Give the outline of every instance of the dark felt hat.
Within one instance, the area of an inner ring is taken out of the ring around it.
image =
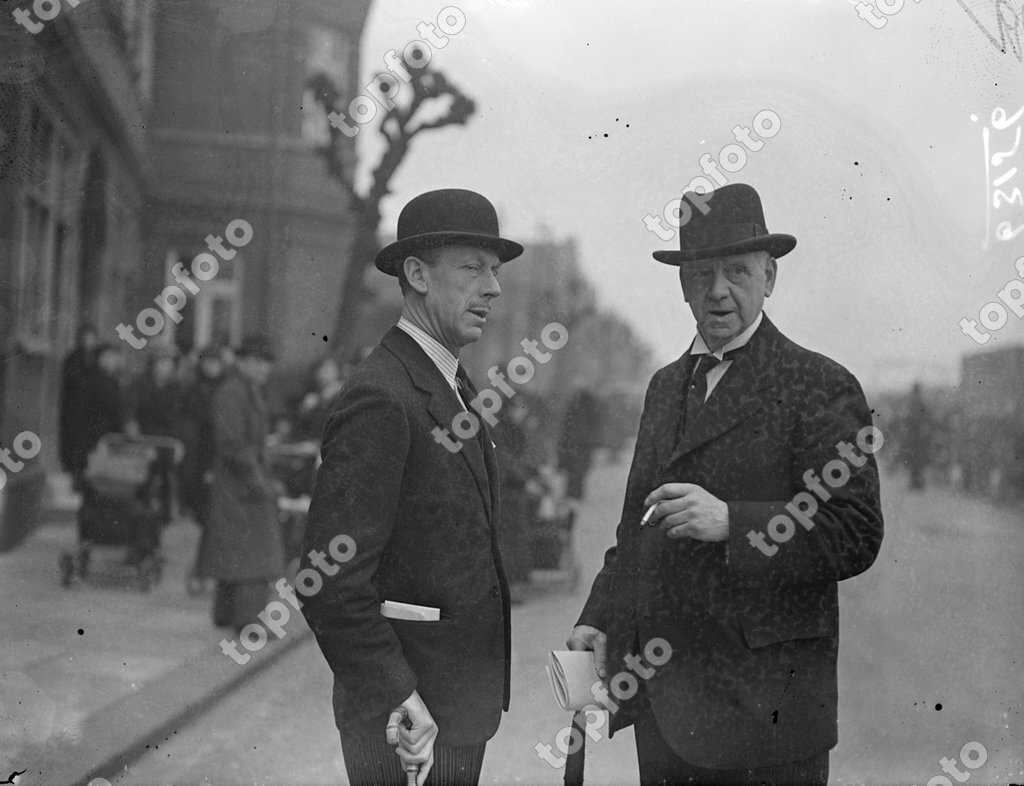
[[[788,234],[768,233],[760,198],[755,189],[747,184],[736,183],[723,186],[708,195],[688,192],[682,196],[689,204],[691,214],[689,220],[679,228],[680,251],[655,251],[652,256],[660,262],[678,266],[683,262],[763,250],[778,258],[790,252],[796,245],[796,238]],[[706,213],[702,211],[701,204],[708,208]]]
[[[493,250],[503,263],[523,254],[523,247],[518,243],[500,237],[496,211],[491,203],[482,195],[464,189],[442,189],[424,193],[411,200],[402,210],[398,218],[397,240],[381,250],[375,258],[375,266],[382,272],[396,277],[398,266],[410,255],[424,249],[452,245],[466,245]]]

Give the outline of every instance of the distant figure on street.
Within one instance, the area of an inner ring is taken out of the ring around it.
[[[220,345],[211,343],[196,354],[194,376],[183,393],[181,414],[184,425],[182,437],[185,443],[185,455],[182,466],[182,499],[192,511],[198,523],[205,527],[209,520],[209,499],[215,448],[213,412],[214,394],[224,378],[226,370]]]
[[[311,371],[309,382],[296,407],[295,427],[297,438],[318,441],[322,439],[327,418],[344,384],[338,362],[332,357],[325,357],[315,363]]]
[[[59,420],[59,434],[60,456],[63,468],[71,475],[75,489],[79,490],[89,451],[96,445],[87,424],[88,417],[84,411],[89,404],[85,389],[88,380],[96,368],[96,352],[99,341],[97,331],[92,325],[84,324],[78,330],[76,347],[66,356],[62,368]]]
[[[273,358],[269,342],[261,336],[250,336],[236,350],[235,366],[213,395],[213,428],[214,462],[210,515],[198,573],[218,579],[213,608],[214,625],[230,627],[238,632],[247,624],[254,621],[269,599],[268,582],[284,573],[284,557],[278,525],[275,498],[264,455],[267,432],[267,415],[262,389],[268,379]]]
[[[197,523],[203,531],[192,569],[187,580],[187,588],[190,595],[201,594],[205,577],[201,573],[201,558],[210,520],[210,508],[215,450],[213,410],[215,392],[225,376],[225,366],[220,345],[214,343],[197,352],[194,377],[183,396],[182,414],[184,426],[185,455],[182,466],[182,500],[191,510]]]
[[[533,531],[533,518],[536,501],[528,492],[528,485],[536,473],[536,466],[531,466],[528,456],[527,434],[524,425],[529,413],[525,396],[517,395],[508,405],[495,429],[494,439],[501,472],[500,494],[502,519],[499,529],[499,546],[510,587],[512,603],[519,603],[524,600],[531,567],[530,537]]]
[[[487,741],[494,735],[509,701],[511,645],[510,595],[498,548],[499,476],[490,434],[483,420],[477,420],[479,430],[456,438],[452,421],[469,420],[467,411],[477,393],[457,358],[462,348],[480,338],[494,300],[501,292],[497,277],[502,264],[522,254],[521,245],[499,236],[496,210],[483,196],[466,190],[446,189],[418,195],[403,208],[398,219],[398,240],[382,249],[374,260],[379,271],[396,277],[404,297],[403,316],[353,374],[328,419],[307,527],[302,568],[323,576],[323,588],[305,599],[302,610],[335,677],[334,705],[349,782],[354,786],[406,785],[404,766],[417,771],[416,782],[461,786],[478,783]],[[412,621],[390,606],[382,613],[384,602],[434,608],[437,618]],[[397,754],[384,735],[393,712],[405,713],[412,728],[401,727]],[[322,555],[336,553],[336,538],[350,537],[356,548],[342,564],[328,565]]]
[[[903,424],[903,439],[901,447],[902,460],[909,472],[909,487],[914,490],[924,490],[926,471],[931,462],[934,436],[934,420],[925,403],[921,383],[915,382],[911,391]]]
[[[590,468],[594,451],[602,444],[602,421],[599,403],[593,394],[584,387],[580,387],[570,400],[564,416],[558,439],[557,452],[559,468],[566,472],[568,484],[566,493],[569,498],[582,501],[585,489],[585,480]]]
[[[76,426],[78,446],[81,451],[80,481],[84,475],[89,455],[95,448],[103,434],[123,432],[126,419],[125,395],[120,375],[122,371],[122,356],[120,347],[104,343],[96,347],[96,363],[87,369],[79,387],[83,403]]]
[[[181,386],[176,376],[177,352],[173,346],[151,344],[152,354],[147,358],[146,369],[133,386],[131,395],[133,412],[130,431],[148,436],[181,438],[183,401]],[[161,508],[167,520],[173,513],[172,501],[176,496],[178,484],[171,455],[163,450],[153,472],[159,479]]]
[[[175,347],[156,345],[147,359],[145,370],[135,382],[132,392],[134,420],[140,433],[150,436],[178,437],[182,404],[181,388],[176,375],[177,360]]]

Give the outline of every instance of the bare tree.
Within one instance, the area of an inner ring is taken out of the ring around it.
[[[329,140],[317,150],[324,159],[330,175],[340,183],[347,193],[355,221],[355,230],[349,249],[349,258],[342,284],[333,333],[330,339],[331,350],[337,354],[350,352],[353,348],[351,344],[361,305],[369,297],[363,283],[366,272],[379,249],[377,234],[381,218],[380,205],[389,192],[389,183],[409,151],[412,139],[423,131],[467,123],[475,107],[474,102],[449,81],[444,74],[427,66],[421,69],[409,69],[411,97],[388,110],[377,129],[386,141],[386,147],[372,174],[372,181],[366,194],[357,193],[354,182],[355,165],[353,147],[348,136],[338,127],[329,123]],[[323,72],[310,76],[307,86],[327,116],[337,111],[341,95],[333,81]],[[386,95],[390,86],[381,79],[377,88]]]

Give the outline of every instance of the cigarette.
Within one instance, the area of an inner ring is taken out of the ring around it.
[[[653,504],[655,505],[650,506],[644,515],[641,520],[641,526],[644,526],[650,523],[650,519],[658,503]]]

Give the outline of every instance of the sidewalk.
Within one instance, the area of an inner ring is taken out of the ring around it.
[[[193,599],[187,596],[184,582],[198,543],[199,528],[189,520],[174,521],[164,532],[162,553],[166,561],[162,581],[146,594],[140,593],[134,571],[122,565],[123,548],[94,548],[88,581],[61,588],[58,567],[60,551],[74,548],[77,539],[73,515],[57,509],[18,548],[0,556],[0,585],[5,609],[0,646],[0,775],[26,769],[19,786],[84,786],[95,777],[110,777],[223,695],[268,666],[310,633],[299,613],[292,614],[283,641],[271,635],[269,643],[242,667],[222,652],[219,643],[228,631],[214,628],[210,620],[211,593]]]

